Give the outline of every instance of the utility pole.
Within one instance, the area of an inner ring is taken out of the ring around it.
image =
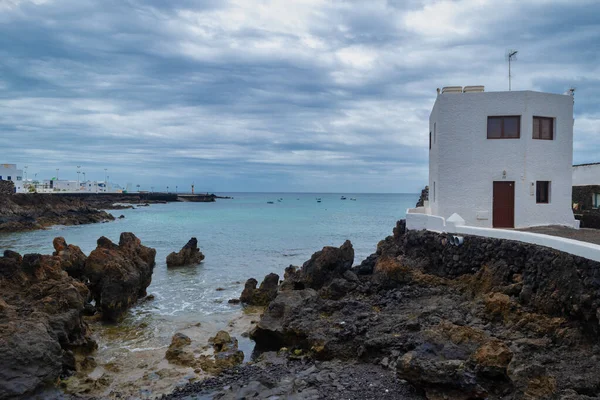
[[[59,178],[59,170],[57,167],[56,172],[56,179],[58,182]]]

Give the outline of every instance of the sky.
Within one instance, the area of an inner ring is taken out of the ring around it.
[[[77,164],[89,179],[103,180],[105,174],[119,184],[140,184],[142,189],[188,188],[193,182],[199,191],[271,191],[416,193],[428,182],[428,118],[439,87],[454,85],[485,85],[487,91],[508,90],[508,74],[505,56],[508,49],[520,50],[513,68],[513,90],[534,90],[561,93],[575,86],[574,163],[600,162],[600,1],[389,0],[340,1],[326,0],[0,0],[0,162],[28,165],[29,177],[50,178],[59,171],[59,179],[77,179]]]

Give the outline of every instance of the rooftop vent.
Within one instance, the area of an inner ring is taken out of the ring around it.
[[[483,85],[479,85],[477,86],[465,86],[463,90],[464,93],[471,93],[480,92],[484,92],[484,87]]]
[[[443,87],[442,90],[442,94],[447,93],[462,93],[462,86],[449,86],[447,87]]]

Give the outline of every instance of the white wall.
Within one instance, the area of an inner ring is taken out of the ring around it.
[[[598,185],[600,185],[600,162],[595,164],[588,164],[573,166],[572,175],[573,182],[573,186]]]
[[[435,122],[437,127],[436,144],[432,146],[430,162],[430,204],[433,214],[446,218],[457,212],[465,220],[468,226],[492,227],[492,207],[493,181],[515,181],[515,227],[556,224],[563,225],[576,225],[571,209],[572,165],[573,101],[572,96],[525,91],[450,94],[439,94],[431,115],[430,126]],[[521,115],[521,137],[517,139],[487,139],[487,117],[496,115]],[[532,140],[533,116],[555,117],[554,140]],[[530,186],[535,181],[551,181],[550,204],[536,204],[535,187],[532,196]],[[436,180],[436,202],[432,202],[432,184]],[[488,215],[488,219],[477,219],[477,213]]]
[[[21,193],[24,191],[23,182],[23,174],[22,170],[18,169],[17,168],[16,164],[0,164],[0,180],[9,180],[13,182],[17,193]]]

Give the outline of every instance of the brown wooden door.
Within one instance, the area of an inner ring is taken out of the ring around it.
[[[494,181],[493,184],[493,228],[514,228],[514,191],[515,183],[503,181],[498,182]]]

